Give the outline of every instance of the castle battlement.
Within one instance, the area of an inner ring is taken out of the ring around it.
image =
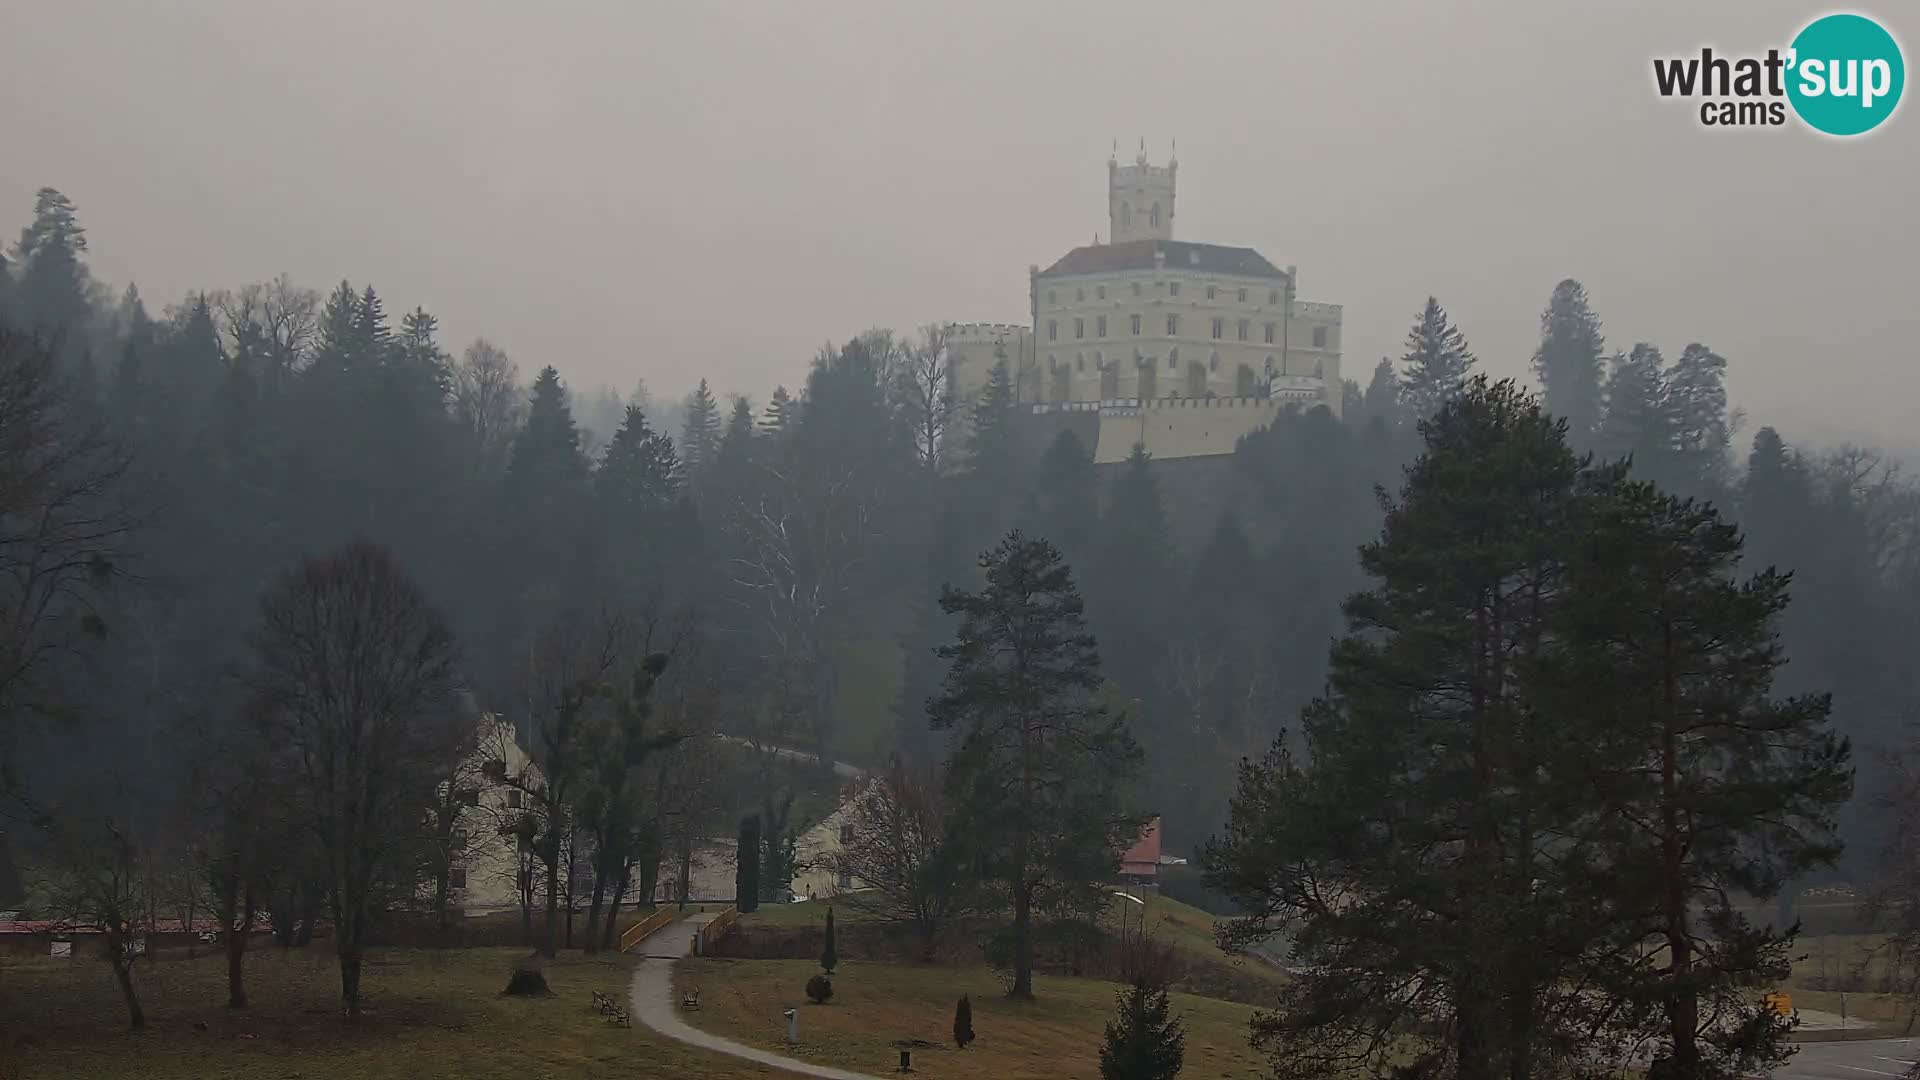
[[[1029,333],[1029,329],[1024,325],[981,322],[971,323],[949,323],[945,326],[950,344],[968,344],[993,343],[1003,340],[1017,340]]]

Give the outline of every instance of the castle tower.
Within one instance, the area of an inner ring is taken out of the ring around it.
[[[1116,244],[1149,239],[1169,240],[1173,238],[1173,226],[1177,161],[1170,157],[1165,167],[1150,166],[1143,145],[1134,163],[1122,166],[1113,156],[1109,160],[1109,182],[1110,242]]]

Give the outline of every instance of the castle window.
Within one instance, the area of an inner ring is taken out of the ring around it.
[[[1279,302],[1279,291],[1277,290],[1270,290],[1269,299],[1269,305],[1277,305]]]
[[[1142,316],[1138,314],[1131,315],[1131,333],[1137,336],[1141,333]]]
[[[1096,287],[1096,298],[1100,300],[1106,299],[1106,290],[1104,284]]]
[[[1178,296],[1180,292],[1180,283],[1176,281],[1168,283],[1168,289],[1171,296]]]
[[[1208,370],[1213,371],[1218,369],[1220,361],[1218,351],[1211,353],[1208,364]]]
[[[1244,288],[1239,288],[1237,295],[1238,302],[1245,303],[1248,297],[1248,291]]]
[[[1211,334],[1213,339],[1220,339],[1223,337],[1224,325],[1224,318],[1213,318],[1211,325]]]
[[[1160,205],[1157,202],[1152,205],[1150,212],[1150,222],[1152,228],[1158,229],[1161,223]]]
[[[1074,333],[1076,340],[1084,337],[1085,322],[1084,318],[1075,318],[1074,323]]]
[[[1246,319],[1239,319],[1237,325],[1237,336],[1239,341],[1245,341],[1249,339],[1250,322]]]
[[[1276,324],[1272,322],[1267,322],[1264,326],[1264,343],[1271,344],[1275,342],[1276,328]]]
[[[1075,359],[1075,371],[1084,371],[1085,367],[1085,358],[1084,354],[1076,354]]]
[[[1327,327],[1323,326],[1316,326],[1313,331],[1313,347],[1318,348],[1326,348],[1328,339]]]
[[[1168,362],[1169,370],[1177,370],[1178,360],[1178,350],[1175,348],[1169,350]]]
[[[1096,317],[1096,337],[1103,338],[1107,335],[1107,318],[1104,314]]]
[[[1120,221],[1122,231],[1130,231],[1131,227],[1131,208],[1129,203],[1123,201],[1121,208]]]
[[[1076,288],[1076,302],[1084,302],[1085,296],[1085,292],[1084,288]]]
[[[1179,333],[1178,324],[1179,316],[1176,314],[1168,314],[1166,318],[1166,333],[1170,336],[1175,336]]]
[[[1050,319],[1047,325],[1048,329],[1048,336],[1049,340],[1057,340],[1057,321]]]
[[[1206,291],[1206,299],[1210,301],[1216,299],[1216,286],[1208,285]]]
[[[1049,289],[1047,295],[1047,301],[1049,305],[1053,305],[1057,303],[1057,298],[1056,291],[1052,289]]]
[[[1132,282],[1132,292],[1134,296],[1140,296],[1142,291],[1140,282]]]

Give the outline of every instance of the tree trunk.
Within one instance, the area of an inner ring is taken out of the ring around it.
[[[639,865],[640,875],[638,894],[635,901],[637,906],[645,906],[651,909],[656,905],[656,896],[661,859],[658,852],[651,850],[642,855]]]
[[[542,854],[542,860],[547,876],[545,895],[545,926],[542,953],[550,959],[557,955],[559,925],[558,920],[559,891],[558,868],[558,850],[554,849]]]
[[[221,939],[228,956],[229,1007],[237,1009],[247,1007],[241,973],[241,958],[237,948],[235,928],[240,900],[240,884],[237,858],[229,854],[221,879],[217,910],[221,923]]]
[[[1669,990],[1665,998],[1672,1052],[1672,1075],[1680,1080],[1697,1080],[1701,1072],[1696,1036],[1698,1028],[1698,993],[1691,985],[1691,942],[1688,930],[1681,831],[1677,807],[1678,747],[1669,703],[1669,720],[1663,733],[1662,790],[1662,862],[1667,943],[1669,950]],[[1668,703],[1674,699],[1671,675],[1668,679]]]
[[[357,942],[349,943],[341,928],[337,927],[335,933],[339,940],[338,949],[340,968],[342,999],[348,1019],[356,1019],[360,1014],[360,982],[362,967],[362,954]]]
[[[108,947],[113,950],[111,961],[115,977],[128,1010],[130,1027],[136,1029],[144,1028],[144,1014],[133,982],[131,966],[132,962],[128,952],[131,942],[120,935],[108,935]]]
[[[584,945],[584,951],[589,954],[599,951],[601,938],[600,931],[601,908],[605,897],[605,887],[606,875],[603,866],[596,866],[593,883],[589,898],[590,902]],[[610,929],[612,921],[610,913],[607,922]]]
[[[692,848],[690,836],[682,838],[680,850],[679,880],[677,884],[677,905],[683,912],[686,907],[689,899]]]
[[[632,862],[622,858],[615,887],[608,903],[608,910],[604,930],[604,947],[611,949],[617,945],[617,918],[624,897],[630,885]]]
[[[228,959],[229,1007],[236,1009],[246,1009],[248,1005],[244,984],[244,956],[253,925],[253,902],[252,889],[249,884],[243,895],[244,907],[239,913],[237,930],[233,918],[229,917],[224,927]]]
[[[1013,947],[1013,982],[1009,992],[1010,997],[1028,999],[1033,997],[1032,984],[1033,950],[1031,931],[1031,906],[1032,886],[1024,880],[1016,884],[1014,892]]]

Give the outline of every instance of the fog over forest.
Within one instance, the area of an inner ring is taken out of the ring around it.
[[[1833,1078],[1895,1057],[1920,995],[1920,445],[1907,310],[1920,164],[1911,106],[1867,137],[1711,129],[1651,87],[1649,57],[1774,48],[1810,18],[1792,3],[1424,6],[814,5],[805,10],[617,5],[0,4],[0,660],[0,1076],[244,1076],[270,1053],[330,1075],[604,1075],[761,1075],[693,1028],[820,1066],[890,1072],[896,1052],[957,1078],[1243,1076]]]

